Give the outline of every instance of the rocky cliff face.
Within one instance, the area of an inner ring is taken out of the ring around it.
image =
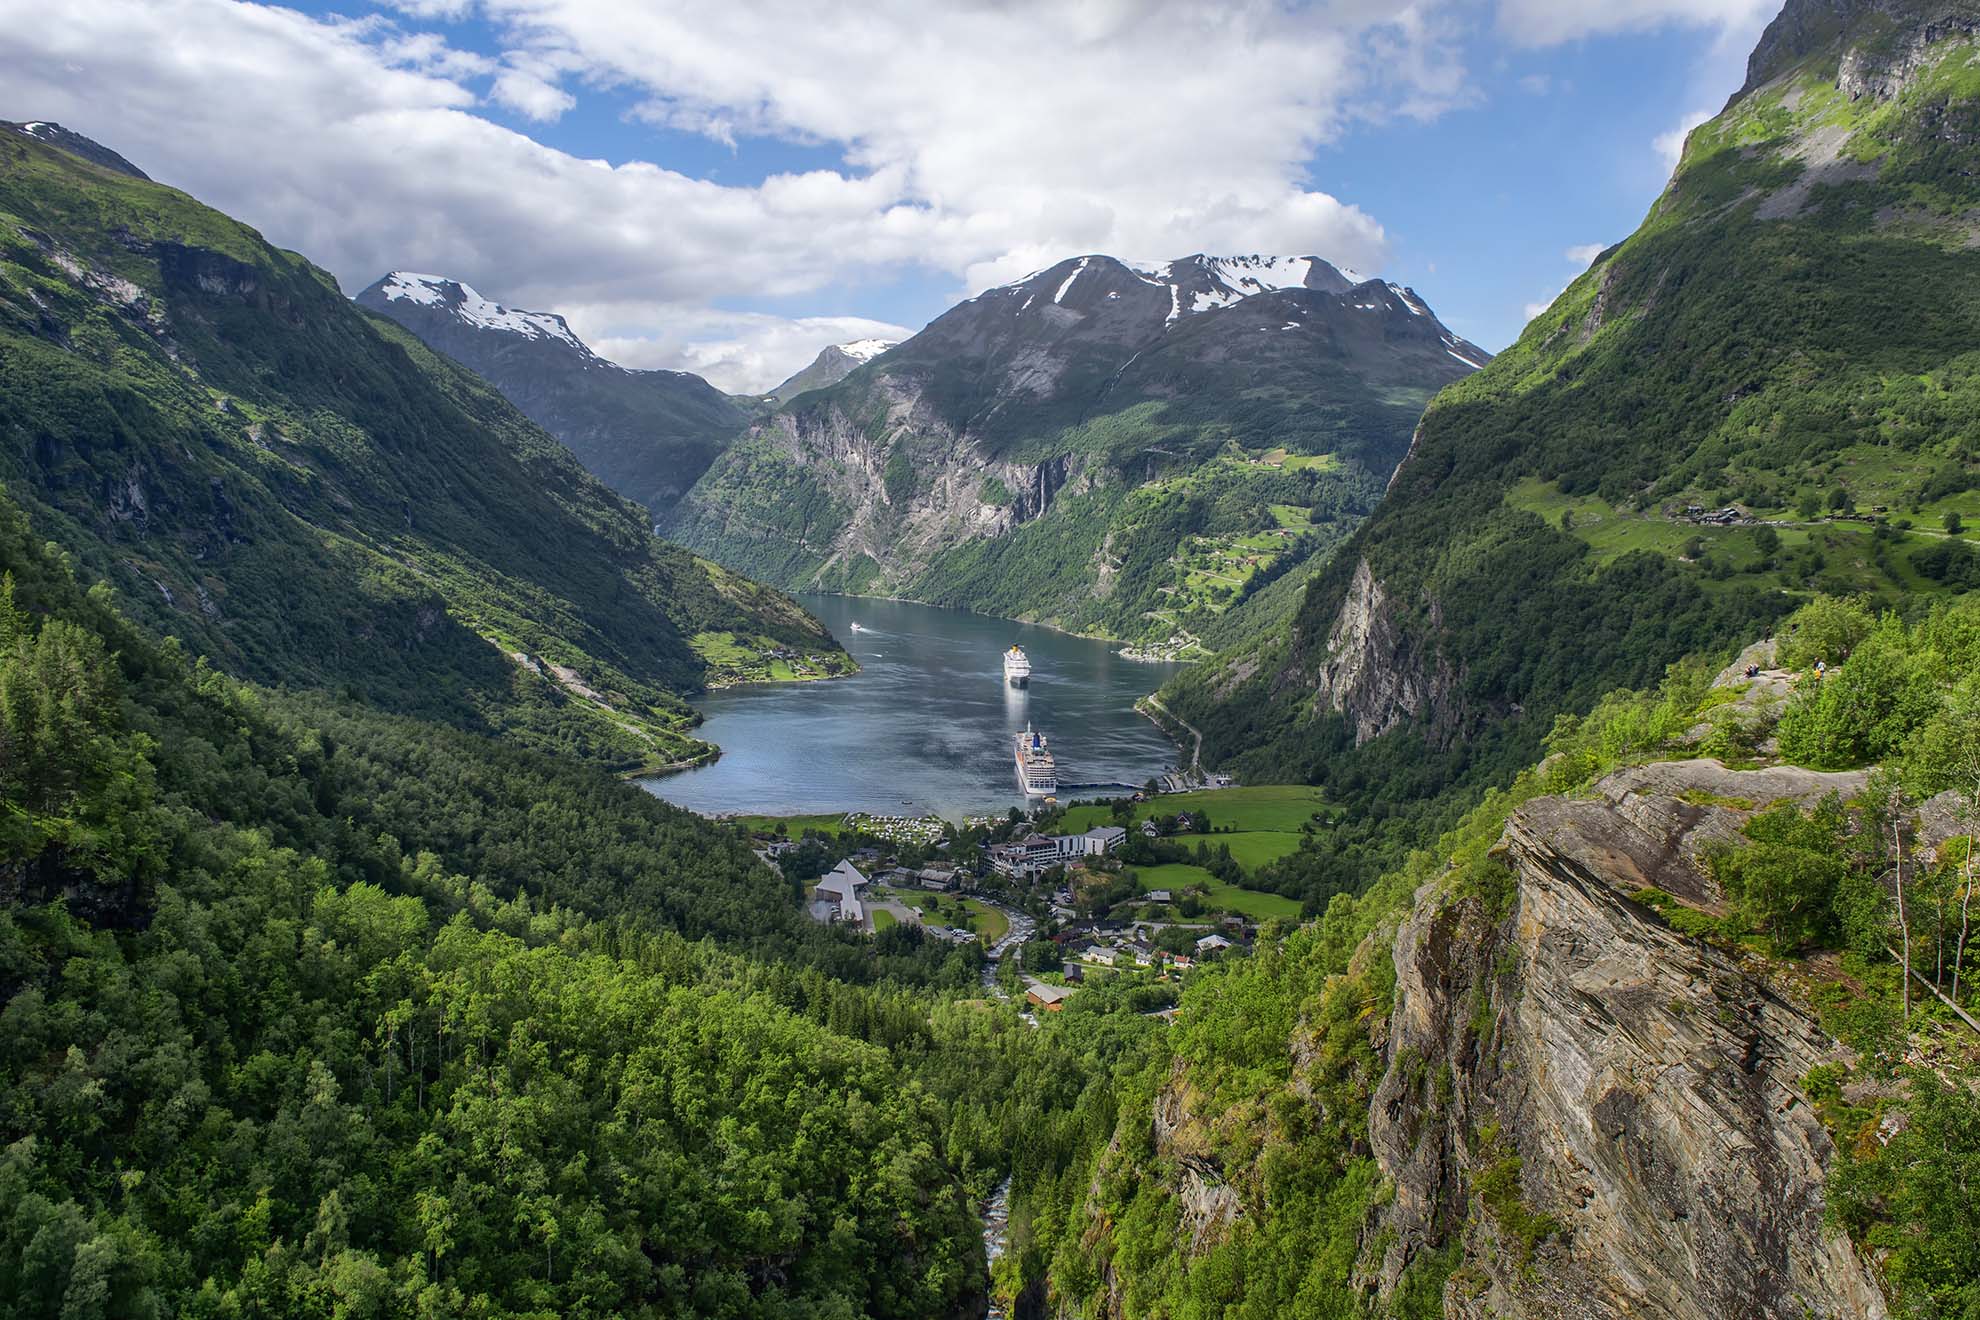
[[[1538,798],[1513,814],[1498,851],[1514,877],[1509,907],[1426,894],[1394,940],[1397,989],[1387,1071],[1370,1112],[1370,1144],[1397,1193],[1370,1237],[1388,1245],[1364,1266],[1370,1287],[1385,1292],[1418,1254],[1458,1241],[1464,1262],[1447,1283],[1444,1314],[1456,1317],[1670,1317],[1688,1320],[1884,1316],[1882,1296],[1846,1237],[1824,1225],[1822,1187],[1831,1149],[1800,1080],[1841,1051],[1764,966],[1679,934],[1631,896],[1651,885],[1709,912],[1722,902],[1696,856],[1708,841],[1730,839],[1756,806],[1861,790],[1864,776],[1783,769],[1734,772],[1710,760],[1643,766],[1604,778],[1589,799]],[[1487,1213],[1466,1215],[1475,1194]]]
[[[1437,723],[1429,732],[1432,739],[1446,738],[1458,719],[1458,675],[1448,660],[1434,653],[1425,655],[1422,639],[1403,625],[1385,587],[1374,575],[1366,559],[1358,560],[1347,593],[1310,679],[1315,709],[1330,709],[1347,717],[1358,743],[1379,736],[1407,720],[1428,715]],[[1432,601],[1433,626],[1438,608]]]

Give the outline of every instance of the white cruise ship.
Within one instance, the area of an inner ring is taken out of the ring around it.
[[[1028,723],[1024,731],[1014,735],[1015,761],[1020,786],[1027,796],[1047,797],[1056,794],[1058,786],[1056,764],[1045,736],[1032,730]]]
[[[1004,672],[1007,682],[1012,686],[1023,688],[1028,686],[1031,673],[1031,665],[1027,655],[1020,646],[1014,644],[1004,653],[1003,662]]]

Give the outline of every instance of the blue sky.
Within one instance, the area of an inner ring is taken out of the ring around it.
[[[1587,253],[1633,230],[1665,181],[1677,133],[1736,89],[1771,0],[1422,0],[1405,8],[1375,0],[958,0],[944,7],[889,0],[832,10],[802,1],[410,0],[272,7],[223,0],[90,0],[37,23],[0,23],[0,79],[18,98],[0,116],[62,119],[330,268],[351,293],[391,267],[453,275],[510,304],[564,312],[601,351],[634,365],[689,367],[732,389],[766,388],[829,341],[914,330],[963,296],[1087,250],[1152,260],[1198,251],[1312,253],[1414,286],[1456,331],[1496,351],[1585,264]]]

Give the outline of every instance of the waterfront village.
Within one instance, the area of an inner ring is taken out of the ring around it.
[[[1251,885],[1270,883],[1257,873],[1296,848],[1302,828],[1323,810],[1314,789],[1229,790],[1167,796],[1139,792],[1117,799],[962,820],[862,814],[744,819],[760,858],[786,875],[814,920],[856,927],[874,938],[883,955],[937,940],[952,946],[953,975],[959,984],[976,979],[992,994],[1023,998],[1033,1011],[1060,1012],[1089,987],[1126,988],[1147,1013],[1171,1012],[1179,980],[1206,961],[1248,953],[1263,923],[1300,918],[1297,901]]]

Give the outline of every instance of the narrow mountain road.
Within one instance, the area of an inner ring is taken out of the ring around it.
[[[1202,773],[1200,761],[1202,744],[1202,735],[1194,726],[1174,715],[1163,705],[1158,696],[1152,694],[1144,699],[1147,706],[1160,714],[1163,719],[1181,727],[1191,735],[1194,741],[1194,747],[1189,768],[1192,774],[1200,777]]]

